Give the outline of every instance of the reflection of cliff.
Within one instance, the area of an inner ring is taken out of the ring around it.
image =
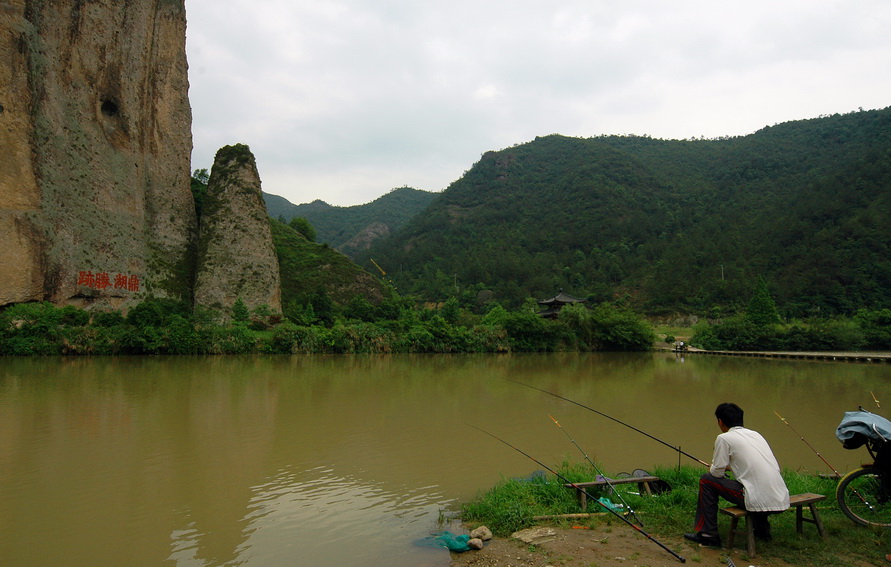
[[[185,9],[182,1],[150,0],[130,4],[109,0],[53,2],[13,0],[0,13],[0,26],[8,32],[0,36],[0,50],[4,63],[0,71],[0,143],[4,149],[0,177],[0,304],[42,299],[85,306],[126,307],[150,292],[157,296],[187,296],[189,289],[189,246],[195,232],[195,214],[189,189],[191,140],[185,37]]]

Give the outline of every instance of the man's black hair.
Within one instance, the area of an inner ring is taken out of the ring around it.
[[[722,403],[715,409],[715,416],[723,422],[728,428],[738,426],[743,426],[743,410],[737,405],[733,403]]]

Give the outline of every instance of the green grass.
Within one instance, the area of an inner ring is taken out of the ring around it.
[[[891,534],[884,530],[857,526],[841,512],[835,500],[836,480],[785,471],[784,478],[791,494],[810,492],[827,495],[827,499],[817,506],[827,534],[826,541],[820,538],[814,525],[805,523],[802,534],[796,533],[794,509],[771,518],[773,543],[757,543],[759,557],[765,559],[780,559],[791,564],[811,567],[850,566],[861,564],[883,564],[885,553],[891,553]],[[546,478],[527,480],[506,479],[461,507],[461,518],[470,525],[486,525],[497,535],[504,537],[517,530],[543,522],[531,520],[533,516],[557,515],[581,512],[574,490],[563,487],[564,481],[549,473]],[[684,466],[680,468],[656,468],[652,472],[672,485],[672,491],[651,497],[638,495],[636,484],[617,485],[616,489],[643,520],[648,533],[680,540],[683,533],[691,531],[698,492],[698,478],[704,469]],[[564,463],[558,472],[574,483],[593,479],[597,473],[586,465]],[[615,529],[631,529],[614,515],[571,520],[572,524],[595,526],[607,523]],[[613,503],[621,503],[620,497],[601,491],[590,491],[594,497],[607,496]],[[730,520],[723,516],[718,519],[722,535],[726,537]],[[744,536],[739,536],[735,548],[744,554]],[[589,502],[588,511],[601,511],[591,509],[597,505]],[[552,520],[554,524],[561,525],[561,520]]]

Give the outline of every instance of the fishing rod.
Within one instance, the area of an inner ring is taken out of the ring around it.
[[[797,431],[795,429],[786,419],[781,416],[778,412],[774,411],[774,412],[795,434],[799,436],[802,441],[834,472],[837,478],[841,478],[842,476],[806,439]]]
[[[841,479],[842,475],[801,435],[777,412],[773,411],[794,433],[798,435],[803,442],[833,471],[837,478]],[[867,506],[872,508],[868,501],[868,499],[864,496],[854,487],[851,491]],[[862,406],[860,409],[863,410]]]
[[[549,391],[527,384],[515,380],[509,379],[507,380],[542,392],[571,403],[591,411],[625,426],[654,440],[694,460],[707,467],[711,465],[684,451],[679,447],[674,446],[629,424],[583,404]]]
[[[530,459],[554,475],[568,485],[583,493],[589,498],[595,501],[606,510],[614,515],[630,526],[642,535],[657,545],[680,561],[681,563],[685,563],[686,559],[667,547],[645,531],[611,508],[596,499],[584,489],[542,462],[503,439],[478,427],[468,424],[468,425],[506,445]]]
[[[876,397],[874,393],[874,392],[871,391],[870,393],[875,403],[880,410],[881,408],[880,403],[878,399]]]
[[[555,424],[570,440],[579,450],[587,461],[588,461],[600,477],[602,477],[606,484],[620,500],[625,507],[642,528],[644,524],[636,514],[632,508],[624,499],[619,491],[615,489],[612,483],[587,454],[578,444],[565,428],[558,422],[558,420],[549,414],[548,416]]]

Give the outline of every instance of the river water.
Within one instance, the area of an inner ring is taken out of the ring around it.
[[[695,461],[603,416],[514,382],[526,383],[577,401],[623,421],[707,462],[717,428],[712,414],[717,402],[736,401],[746,410],[746,425],[764,433],[784,467],[809,473],[830,470],[799,437],[801,433],[838,471],[854,468],[867,453],[843,450],[833,435],[844,411],[862,406],[880,414],[883,398],[890,394],[891,365],[822,362],[647,353],[600,353],[592,354],[474,355],[22,358],[0,358],[0,559],[3,565],[130,566],[447,566],[448,552],[421,545],[461,503],[505,477],[526,476],[540,467],[525,457],[473,428],[477,427],[503,438],[548,465],[583,457],[547,416],[552,415],[608,474]],[[783,416],[798,433],[782,422],[774,412]]]

